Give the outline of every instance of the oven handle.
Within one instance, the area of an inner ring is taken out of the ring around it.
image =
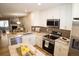
[[[46,39],[43,40],[45,41],[46,40],[50,42],[48,43],[55,44],[55,41],[50,41]]]

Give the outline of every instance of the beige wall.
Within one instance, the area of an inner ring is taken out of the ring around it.
[[[20,19],[23,19],[21,21],[25,28],[26,33],[27,32],[30,32],[31,30],[31,14],[28,14],[28,15]]]

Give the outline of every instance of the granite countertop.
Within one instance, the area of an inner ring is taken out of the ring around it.
[[[41,32],[31,32],[37,36],[43,36],[48,34],[49,33]]]
[[[69,45],[70,43],[70,39],[63,37],[61,37],[57,39],[56,42],[58,42],[62,43],[66,45]]]

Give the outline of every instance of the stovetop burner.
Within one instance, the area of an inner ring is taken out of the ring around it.
[[[44,37],[49,39],[56,40],[58,37],[59,39],[59,36],[51,35],[45,35]]]

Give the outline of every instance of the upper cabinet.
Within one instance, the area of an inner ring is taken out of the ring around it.
[[[79,3],[74,3],[73,6],[72,10],[73,16],[74,18],[78,18],[79,16]]]
[[[31,13],[31,26],[40,26],[41,25],[40,22],[40,16],[42,15],[39,15],[39,11],[35,11]]]
[[[38,11],[32,12],[31,16],[32,14],[32,19],[31,17],[32,21],[31,25],[34,26],[40,26],[47,27],[47,19],[60,19],[60,24],[59,28],[61,29],[70,30],[72,29],[72,4],[64,4],[66,5],[57,6],[53,8],[47,9],[42,11]]]

